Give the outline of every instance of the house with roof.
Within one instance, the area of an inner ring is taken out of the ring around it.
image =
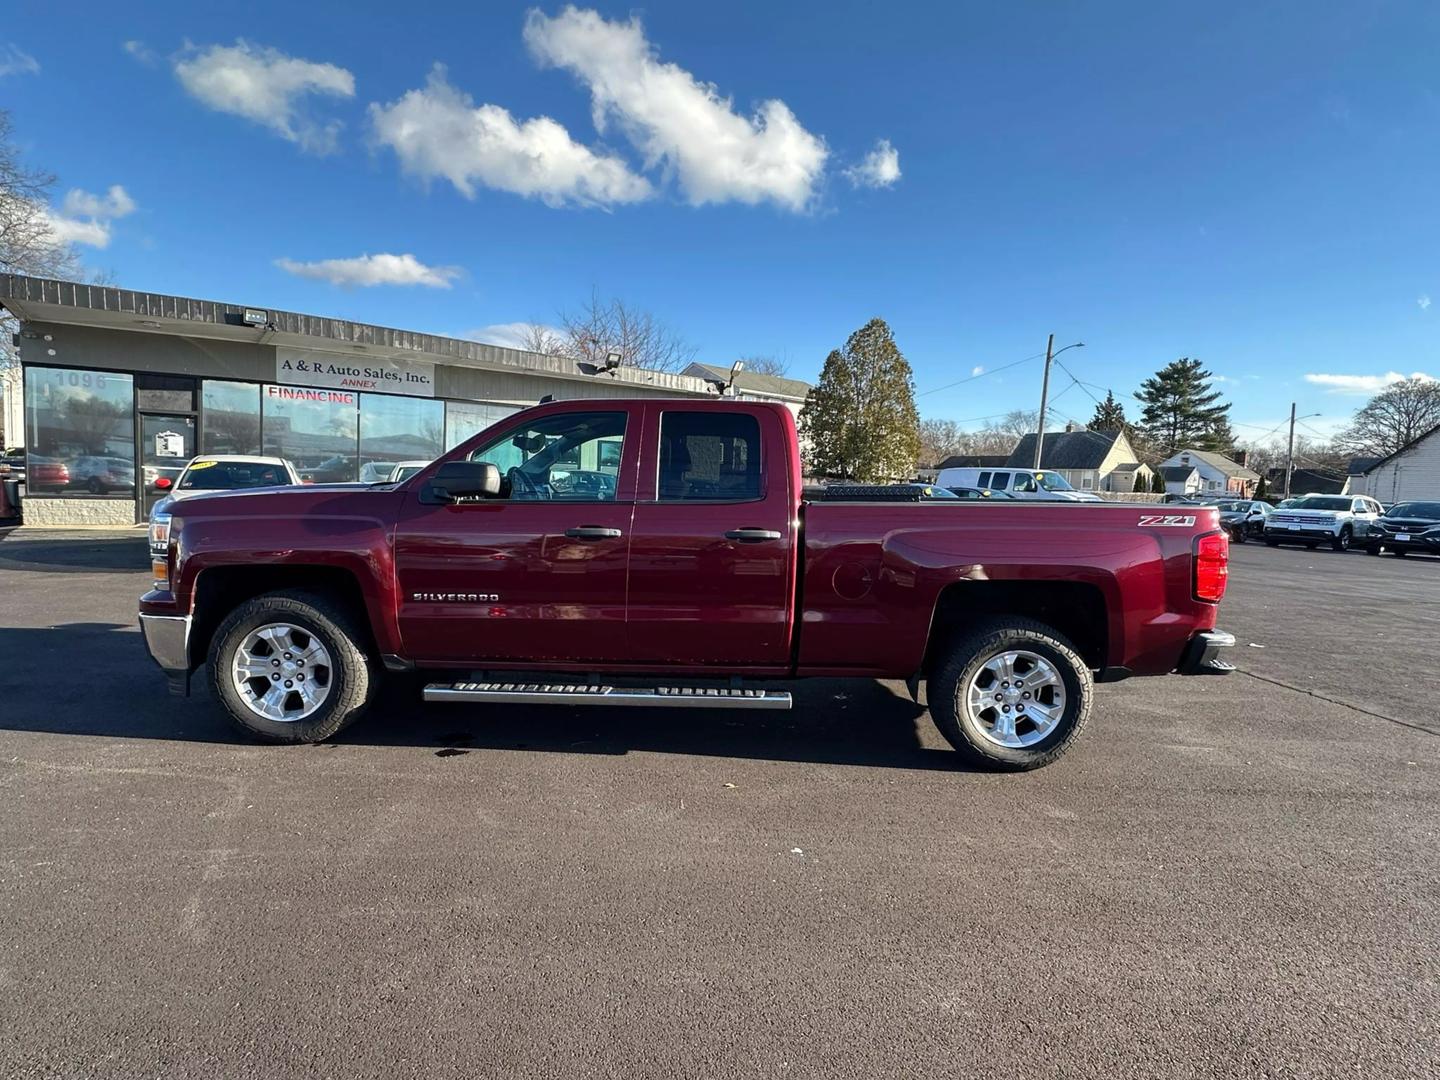
[[[1161,469],[1177,467],[1192,467],[1197,472],[1200,482],[1199,494],[1232,494],[1247,498],[1252,496],[1261,478],[1258,474],[1243,464],[1217,453],[1195,449],[1182,449],[1160,463]],[[1167,491],[1170,483],[1167,479]]]
[[[1194,465],[1160,465],[1157,470],[1162,479],[1167,494],[1190,497],[1201,493],[1204,487],[1199,473]]]
[[[1388,456],[1379,459],[1364,472],[1364,487],[1359,492],[1387,504],[1418,499],[1440,500],[1440,424]]]
[[[1041,447],[1040,468],[1058,473],[1078,490],[1096,491],[1133,492],[1140,463],[1123,431],[1101,432],[1069,425],[1063,432],[1045,432]],[[1031,432],[1022,438],[1004,463],[1012,468],[1031,468],[1034,464],[1037,435]]]
[[[737,399],[784,403],[797,418],[811,389],[811,384],[804,381],[780,376],[752,372],[742,369],[732,377],[732,368],[697,362],[693,362],[680,374],[702,379],[722,391],[727,391]]]
[[[1322,494],[1341,495],[1352,494],[1350,478],[1312,469],[1294,468],[1291,473],[1289,491],[1292,496],[1311,494]],[[1273,495],[1285,491],[1285,470],[1283,466],[1266,470],[1267,491]]]

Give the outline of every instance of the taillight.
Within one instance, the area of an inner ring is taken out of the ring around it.
[[[1229,538],[1224,532],[1205,534],[1196,540],[1194,551],[1194,598],[1200,601],[1218,603],[1224,595],[1228,581]]]

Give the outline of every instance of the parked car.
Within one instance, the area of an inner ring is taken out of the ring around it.
[[[1372,526],[1366,545],[1367,554],[1378,555],[1384,550],[1401,557],[1416,552],[1440,555],[1440,501],[1411,501],[1394,504]]]
[[[241,455],[201,455],[190,461],[166,496],[156,501],[150,513],[149,531],[152,554],[164,555],[169,538],[169,525],[173,508],[178,502],[199,496],[226,492],[301,485],[300,478],[293,466],[282,458]]]
[[[787,709],[789,691],[745,681],[816,677],[897,678],[927,683],[930,715],[957,751],[990,767],[1027,770],[1055,761],[1082,731],[1093,705],[1093,682],[1163,674],[1219,675],[1234,669],[1220,658],[1235,639],[1214,627],[1228,572],[1228,543],[1208,507],[1174,521],[1126,505],[968,507],[961,501],[805,501],[794,418],[786,406],[766,402],[596,399],[543,403],[474,436],[400,485],[226,493],[174,502],[168,544],[139,610],[146,645],[177,693],[187,693],[192,670],[205,663],[217,702],[244,732],[274,742],[318,742],[338,733],[372,702],[383,672],[450,669],[422,691],[433,702]],[[601,442],[615,447],[617,488],[613,499],[567,498],[552,485],[552,473],[596,452]],[[528,671],[515,682],[475,671]]]
[[[1313,550],[1322,542],[1329,543],[1335,551],[1346,551],[1356,539],[1366,539],[1369,525],[1381,516],[1381,508],[1376,501],[1366,496],[1310,495],[1296,499],[1291,506],[1274,510],[1266,520],[1263,532],[1265,543],[1273,548],[1283,543],[1300,543]]]
[[[1016,496],[1006,491],[959,486],[954,486],[947,489],[961,499],[972,501],[986,500],[1005,501],[1014,501]]]
[[[946,489],[921,483],[879,484],[870,485],[862,484],[834,483],[806,494],[818,500],[837,502],[915,502],[940,499],[958,501],[958,497]]]
[[[936,485],[947,488],[955,486],[1004,491],[1019,499],[1052,501],[1097,502],[1102,500],[1094,493],[1077,491],[1059,474],[1046,470],[1016,469],[983,469],[970,467],[943,469],[937,473]]]
[[[410,460],[396,463],[387,479],[392,483],[405,480],[430,464],[430,459],[424,460]]]
[[[1234,543],[1245,543],[1248,539],[1263,537],[1265,524],[1272,512],[1269,504],[1259,500],[1239,500],[1232,499],[1216,502],[1216,508],[1220,513],[1221,526],[1227,531]]]
[[[0,478],[19,481],[24,481],[26,477],[26,454],[24,448],[9,448],[0,453]]]
[[[370,484],[388,481],[397,464],[389,461],[371,461],[362,465],[359,471],[359,483]]]
[[[27,461],[26,480],[28,489],[36,491],[46,491],[66,487],[70,484],[71,478],[70,468],[67,463],[56,458],[33,454],[29,454]]]
[[[103,494],[116,490],[133,490],[135,482],[135,468],[132,460],[111,456],[85,456],[77,459],[69,468],[70,485],[83,487],[93,494]]]

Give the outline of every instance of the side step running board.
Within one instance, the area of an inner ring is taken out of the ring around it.
[[[549,684],[470,682],[457,682],[452,684],[428,684],[423,691],[423,699],[428,702],[475,702],[517,704],[554,704],[572,706],[600,705],[690,708],[727,708],[789,710],[793,704],[789,692],[748,689],[691,687],[632,688],[579,684]]]

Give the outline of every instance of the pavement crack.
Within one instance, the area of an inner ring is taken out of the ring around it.
[[[1361,714],[1432,736],[1440,736],[1440,732],[1422,725],[1399,719],[1319,692],[1312,689],[1302,687],[1237,667],[1236,671],[1241,674],[1271,685],[1306,695],[1328,703],[1343,707]]]

